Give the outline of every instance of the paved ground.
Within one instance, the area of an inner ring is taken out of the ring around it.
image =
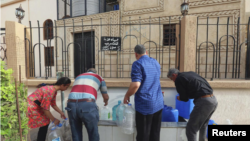
[[[37,133],[39,128],[34,129],[30,130],[30,136],[31,134],[30,139],[28,137],[28,141],[36,141],[37,137]],[[208,141],[207,138],[206,141]]]
[[[31,135],[29,139],[28,137],[28,141],[36,141],[38,129],[40,128],[37,128],[35,129],[30,130],[30,133],[29,134]],[[0,135],[0,141],[3,141],[3,139]],[[207,140],[206,139],[206,141],[207,141]]]
[[[40,128],[34,128],[36,129],[31,129],[29,133],[30,137],[29,139],[28,137],[28,141],[36,141],[37,137],[38,129]]]

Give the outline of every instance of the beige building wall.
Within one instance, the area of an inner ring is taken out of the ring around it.
[[[198,48],[201,45],[201,51],[200,58],[197,58],[201,61],[200,68],[200,74],[205,77],[205,72],[207,72],[207,78],[212,77],[213,67],[213,58],[211,54],[214,50],[210,43],[208,46],[208,54],[206,57],[206,44],[201,44],[202,43],[207,41],[212,42],[215,46],[215,50],[217,44],[221,43],[220,69],[220,75],[223,76],[225,75],[226,59],[226,52],[227,38],[225,37],[221,39],[221,42],[218,41],[224,35],[232,35],[235,39],[235,49],[237,46],[237,25],[229,25],[227,30],[227,25],[220,25],[217,30],[217,17],[219,17],[219,24],[226,24],[229,16],[229,24],[237,24],[239,18],[240,16],[240,23],[246,24],[247,22],[244,17],[245,17],[245,1],[238,0],[230,1],[214,1],[210,0],[206,1],[201,1],[194,0],[190,2],[190,8],[189,15],[194,15],[199,17],[198,24],[207,24],[207,19],[209,24],[216,24],[214,25],[209,25],[208,30],[206,25],[199,25],[197,35],[197,44]],[[179,18],[180,13],[179,8],[182,1],[171,1],[163,0],[165,1],[160,1],[164,10],[163,9],[161,13],[161,6],[157,5],[159,9],[154,9],[151,7],[153,4],[148,5],[148,9],[140,10],[136,9],[136,5],[133,10],[132,5],[125,5],[130,3],[128,1],[123,1],[124,5],[122,10],[127,17],[136,18],[136,16],[147,17],[145,16],[157,17],[161,16],[162,22],[170,15],[173,22]],[[232,38],[229,38],[228,43],[229,47],[228,51],[227,78],[232,78],[233,57],[233,53],[234,43]],[[244,78],[245,50],[244,44],[241,51],[241,67],[240,65],[241,78]],[[244,43],[245,29],[246,25],[240,25],[239,28],[239,39],[238,44]],[[159,38],[158,34],[152,33],[154,37]],[[205,67],[206,61],[208,65],[207,68]],[[155,32],[160,28],[156,28]],[[218,30],[218,40],[217,38],[217,32]],[[155,5],[157,2],[155,0]],[[209,19],[206,18],[209,17]],[[151,18],[156,19],[157,18]]]
[[[89,31],[95,31],[95,61],[96,67],[104,77],[129,77],[132,64],[135,60],[133,49],[137,43],[145,45],[150,56],[158,60],[162,67],[162,76],[165,77],[169,68],[173,67],[177,67],[178,59],[178,50],[179,46],[178,37],[179,21],[182,17],[180,11],[180,6],[183,1],[179,0],[172,1],[170,0],[136,1],[141,4],[134,4],[134,0],[120,1],[120,10],[92,15],[73,18],[76,27],[74,32],[79,33]],[[190,8],[189,15],[194,15],[199,17],[199,24],[206,24],[209,16],[209,24],[217,24],[217,17],[220,17],[220,24],[226,24],[229,16],[229,24],[236,24],[240,16],[240,23],[247,23],[247,15],[249,2],[246,0],[227,0],[223,1],[203,0],[190,0]],[[208,39],[211,42],[216,46],[219,42],[217,38],[217,25],[209,25],[207,38],[207,25],[199,25],[198,29],[197,48],[201,45],[200,57],[198,59],[200,62],[199,71],[201,75],[208,78],[212,77],[213,67],[213,47],[208,43],[208,56],[206,50],[206,44],[200,44]],[[100,45],[101,36],[121,36],[123,40],[122,45],[123,52],[98,52]],[[26,15],[23,24],[27,26],[30,19],[33,26],[37,26],[37,18],[40,22],[41,27],[45,19],[55,19],[56,15],[52,14],[41,16],[35,13],[30,13],[30,11],[40,11],[32,8],[36,3],[25,1],[21,4],[26,11]],[[163,25],[169,24],[169,17],[171,17],[170,24],[176,24],[176,34],[177,42],[175,46],[163,46]],[[66,49],[69,43],[73,42],[73,27],[66,27],[64,32],[64,27],[59,27],[55,33],[63,39],[66,38],[66,47],[63,41],[64,47]],[[226,48],[227,40],[225,36],[221,41],[220,76],[225,76],[226,58]],[[233,62],[233,39],[229,38],[228,60],[227,69],[227,78],[232,78]],[[70,77],[74,77],[74,72],[73,45],[69,45],[69,51],[68,60],[66,61],[64,56],[63,62],[65,66],[65,61],[70,66],[69,71]],[[58,70],[62,71],[62,44],[60,39],[57,39],[58,48],[54,60],[58,59]],[[11,7],[18,7],[19,3],[1,8],[2,12],[1,21],[9,20],[16,20],[2,13],[10,13]],[[245,46],[243,45],[241,52],[240,78],[244,78],[245,62]],[[41,46],[40,54],[41,56],[41,76],[45,77],[44,64],[44,47]],[[244,43],[246,25],[239,26],[240,38],[239,44]],[[38,29],[32,29],[32,46],[39,42],[38,37]],[[218,29],[218,38],[227,34],[227,29],[226,25],[221,25]],[[237,26],[229,25],[228,34],[236,38],[237,30]],[[36,57],[35,62],[36,76],[39,76],[39,57]],[[65,26],[73,26],[73,19],[65,19]],[[42,39],[44,30],[40,29],[41,42],[47,47],[47,41]],[[58,20],[56,26],[64,26],[63,20]],[[56,67],[52,67],[52,76],[56,77]],[[39,56],[38,46],[35,47],[35,56]],[[103,23],[103,26],[90,26],[92,18],[92,25]],[[116,25],[108,26],[107,24],[120,24],[134,24],[132,25]],[[55,38],[50,45],[55,47]],[[83,19],[84,29],[80,28]],[[131,34],[135,36],[124,37]],[[55,11],[51,13],[57,13]],[[207,77],[205,74],[207,71]]]
[[[121,0],[120,5],[120,11],[115,11],[87,16],[73,18],[75,26],[78,25],[74,32],[81,33],[82,31],[81,25],[83,20],[84,25],[91,25],[91,18],[92,20],[92,25],[96,24],[100,25],[101,23],[105,26],[84,26],[84,31],[95,31],[95,53],[96,69],[99,62],[99,72],[106,77],[114,77],[118,76],[129,77],[132,64],[135,60],[133,49],[136,44],[145,44],[147,50],[151,57],[156,58],[162,66],[162,73],[165,78],[169,67],[175,67],[175,64],[178,62],[176,58],[179,45],[175,46],[163,46],[163,24],[169,24],[169,17],[171,16],[170,24],[177,24],[176,30],[179,29],[179,21],[182,17],[180,11],[180,6],[183,1],[181,0],[171,0],[137,1],[139,4],[134,4],[134,0]],[[209,17],[209,24],[217,24],[217,17],[220,17],[219,24],[226,24],[229,16],[229,24],[237,24],[238,19],[240,16],[240,23],[247,23],[245,16],[245,1],[239,0],[213,1],[212,0],[204,1],[190,0],[190,8],[189,15],[199,16],[198,24],[207,24],[207,17]],[[197,43],[198,49],[201,44],[200,59],[200,74],[205,77],[205,72],[207,72],[207,76],[208,78],[212,76],[213,68],[213,46],[208,43],[208,58],[206,55],[206,43],[201,45],[202,42],[210,41],[216,46],[221,36],[227,35],[227,25],[220,25],[218,29],[218,40],[217,37],[217,25],[209,25],[207,38],[207,25],[199,25],[198,30]],[[100,46],[98,46],[101,36],[121,36],[123,40],[122,43],[122,48],[123,52],[98,52]],[[225,68],[227,38],[225,36],[221,41],[220,76],[225,76]],[[229,47],[228,52],[227,78],[232,77],[232,69],[233,39],[229,38],[228,43]],[[242,47],[241,56],[241,65],[240,69],[241,73],[241,78],[244,78],[245,51],[245,47]],[[73,63],[73,47],[70,47],[69,58],[70,72],[70,76],[73,77],[73,72],[74,68]],[[67,44],[73,41],[73,28],[71,27],[67,27],[66,32]],[[228,30],[228,34],[236,38],[237,32],[237,26],[229,25]],[[239,44],[244,42],[245,25],[239,26],[240,36]],[[65,26],[73,26],[73,22],[72,19],[65,19]],[[60,35],[64,35],[64,29],[61,28],[56,32]],[[64,22],[61,20],[57,21],[57,26],[63,26]],[[60,47],[59,49],[58,62],[62,61]],[[121,26],[116,25],[108,26],[103,24],[118,24],[121,23]],[[175,32],[178,39],[178,31]],[[156,46],[158,52],[156,56]],[[163,53],[159,53],[159,50],[163,51]],[[120,73],[118,70],[124,70]],[[111,72],[110,69],[110,61],[111,63]],[[207,61],[207,69],[205,66]],[[105,68],[105,71],[101,68]]]
[[[57,1],[55,0],[23,0],[16,3],[14,3],[4,6],[0,8],[1,12],[1,15],[0,20],[1,18],[0,26],[2,28],[6,28],[8,25],[4,22],[9,21],[13,21],[18,22],[18,20],[16,17],[15,13],[15,9],[19,7],[21,3],[22,8],[25,10],[25,15],[22,21],[22,25],[27,26],[25,27],[30,27],[30,21],[32,27],[38,27],[38,22],[39,20],[40,27],[42,27],[45,20],[50,19],[54,22],[54,20],[57,20]],[[40,77],[40,73],[39,72],[40,68],[39,63],[39,50],[37,45],[35,48],[34,54],[36,55],[35,62],[36,77]],[[38,28],[34,28],[30,31],[32,31],[32,45],[30,46],[34,47],[35,44],[39,43],[39,35]],[[41,76],[45,78],[45,69],[44,52],[44,48],[42,45],[40,50],[41,60]],[[41,28],[40,29],[40,34],[41,38],[40,42],[47,46],[47,40],[43,40],[43,35],[44,33],[42,28]],[[52,67],[52,74],[54,78],[56,76],[55,67]],[[51,46],[55,46],[53,39],[52,42]],[[27,33],[26,36],[29,39],[31,39],[29,35]],[[21,38],[22,41],[25,38]],[[10,48],[7,45],[6,48]]]
[[[57,3],[56,1],[46,0],[24,0],[8,5],[5,6],[0,8],[1,10],[1,28],[3,28],[6,26],[5,21],[14,21],[18,22],[18,20],[16,17],[15,13],[15,9],[19,7],[21,3],[22,8],[25,10],[25,16],[23,20],[22,19],[22,24],[23,24],[28,27],[29,25],[29,21],[31,21],[33,26],[37,26],[37,21],[39,20],[41,25],[45,20],[49,19],[53,20],[53,21],[57,19],[57,8],[56,10]],[[50,9],[48,10],[45,9]]]

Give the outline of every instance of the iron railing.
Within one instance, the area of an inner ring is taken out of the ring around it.
[[[79,23],[76,24],[73,18],[70,24],[64,20],[62,24],[58,24],[55,20],[53,26],[54,38],[45,40],[41,39],[41,32],[43,28],[49,29],[49,27],[40,27],[39,20],[36,27],[33,27],[30,21],[30,27],[25,29],[26,51],[26,64],[28,63],[26,70],[27,70],[27,77],[44,78],[56,78],[56,72],[60,71],[64,72],[64,75],[70,77],[75,77],[80,73],[84,73],[89,67],[96,68],[101,77],[108,78],[123,78],[130,77],[130,73],[132,64],[135,60],[133,48],[138,44],[144,44],[147,49],[149,56],[154,58],[161,64],[161,77],[166,79],[169,68],[179,68],[180,61],[179,57],[180,51],[180,18],[173,20],[169,16],[167,21],[164,21],[160,18],[151,19],[149,16],[148,22],[142,22],[141,18],[138,18],[139,22],[135,24],[129,17],[129,21],[123,22],[121,18],[119,19],[117,24],[104,24],[102,18],[99,19],[98,24],[93,24],[93,20],[91,18],[91,24],[85,25],[83,20]],[[116,51],[102,51],[100,38],[104,36],[115,37],[120,37],[121,41],[121,49]],[[176,26],[175,45],[163,46],[163,36],[168,37],[173,36],[172,31],[168,30],[170,34],[163,35],[163,25],[167,24]],[[44,66],[43,48],[51,47],[53,45],[55,54],[52,54],[52,58],[50,58],[51,54],[47,55],[49,62],[54,61],[55,66]],[[30,32],[28,37],[26,31],[28,28]],[[110,23],[113,23],[114,19],[110,18]],[[158,39],[154,37],[158,35]],[[46,36],[49,37],[48,32]],[[74,57],[73,61],[70,60]]]
[[[249,57],[250,53],[249,38],[249,24],[244,24],[240,23],[240,17],[236,20],[229,17],[225,18],[226,17],[211,18],[207,17],[206,19],[200,19],[198,16],[197,23],[197,43],[196,41],[197,48],[196,53],[197,51],[196,60],[196,72],[202,76],[206,78],[212,79],[220,79],[218,78],[227,79],[231,79],[250,78],[250,61]],[[244,55],[245,44],[247,47],[247,54]],[[246,32],[247,30],[247,39],[244,38]],[[245,55],[246,55],[246,67],[244,63],[245,61]]]
[[[0,58],[2,61],[6,61],[7,57],[6,53],[7,51],[5,39],[5,28],[1,28],[0,38],[1,36],[0,43]]]
[[[4,61],[7,59],[7,53],[6,55],[7,50],[6,45],[7,44],[1,43],[0,50],[1,54],[0,52],[0,58],[3,62]]]

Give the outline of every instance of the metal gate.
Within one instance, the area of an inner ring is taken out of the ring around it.
[[[216,79],[235,79],[250,78],[250,70],[249,65],[250,67],[249,54],[250,56],[249,47],[249,24],[244,24],[240,23],[240,17],[235,19],[228,17],[220,17],[216,18],[212,17],[208,17],[202,21],[198,16],[197,23],[197,44],[196,67],[196,72],[202,76],[211,80]],[[243,54],[245,51],[245,46],[247,46],[247,54]],[[244,37],[247,30],[247,38]],[[245,55],[246,55],[246,64],[245,61]],[[202,34],[206,36],[202,36]]]
[[[54,21],[53,24],[43,24],[47,26],[41,27],[38,20],[37,26],[34,27],[30,21],[29,33],[29,37],[25,31],[26,47],[28,58],[26,61],[29,65],[27,67],[27,77],[44,78],[55,78],[58,71],[63,71],[65,76],[75,78],[78,74],[86,72],[89,67],[96,68],[98,73],[105,78],[129,78],[132,64],[135,59],[133,50],[136,44],[141,44],[145,45],[149,56],[155,58],[161,66],[161,77],[166,79],[169,68],[179,68],[180,60],[180,29],[180,16],[177,20],[170,17],[166,19],[158,18],[151,19],[151,17],[148,18],[147,22],[143,21],[139,18],[139,23],[134,23],[130,20],[126,22],[122,22],[121,17],[117,24],[107,24],[102,24],[103,20],[102,18],[98,19],[100,24],[92,24],[92,18],[90,25],[86,25],[83,20],[77,23],[72,18],[72,23],[66,25],[65,20],[61,20],[61,26],[56,23],[60,21]],[[121,50],[102,50],[101,38],[105,36],[121,38]],[[110,18],[110,23],[115,19]],[[73,48],[74,53],[70,52]],[[45,34],[42,39],[42,33]],[[46,54],[42,55],[44,51]]]
[[[2,61],[6,61],[7,57],[6,53],[7,51],[5,39],[5,28],[1,28],[1,30],[0,37],[1,35],[0,44],[1,44],[0,47],[0,58]]]

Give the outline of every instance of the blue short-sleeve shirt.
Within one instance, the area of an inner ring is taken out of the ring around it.
[[[153,114],[157,112],[162,109],[163,109],[164,105],[160,82],[160,74],[161,76],[160,64],[154,59],[146,55],[144,55],[138,60],[133,63],[132,67],[131,76],[132,82],[141,82],[141,85],[135,94],[135,107],[136,111],[144,115],[148,115]]]

